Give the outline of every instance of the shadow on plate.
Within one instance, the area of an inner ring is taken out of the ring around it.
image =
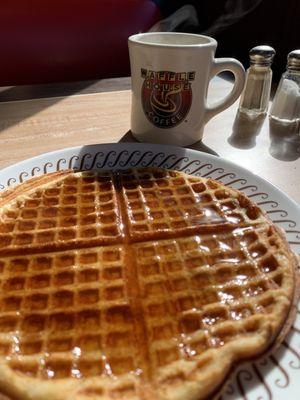
[[[300,126],[299,122],[292,124],[287,124],[270,119],[269,124],[270,143],[269,152],[273,158],[283,161],[294,161],[300,158]]]
[[[212,149],[206,145],[200,140],[201,141],[199,141],[192,145],[186,147],[188,148],[200,151],[217,156],[219,156],[219,154],[217,153]]]
[[[262,126],[266,117],[265,114],[260,115],[256,116],[248,116],[247,114],[237,111],[233,126],[233,130],[231,135],[228,139],[228,142],[234,147],[241,149],[249,149],[255,147],[256,143],[256,137],[260,132]]]
[[[186,146],[188,148],[200,151],[214,155],[218,156],[218,155],[214,150],[207,146],[201,141],[199,141],[192,145]],[[133,142],[140,143],[135,139],[130,130],[129,129],[119,141],[120,142]]]

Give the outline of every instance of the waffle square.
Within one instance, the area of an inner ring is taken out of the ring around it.
[[[78,173],[71,176],[60,174],[50,182],[42,183],[36,189],[36,184],[25,184],[22,196],[18,196],[10,202],[10,207],[1,213],[0,244],[0,254],[8,254],[22,250],[29,253],[43,249],[65,248],[76,245],[83,246],[85,245],[117,242],[122,233],[120,227],[120,214],[116,197],[116,190],[114,186],[111,173],[90,173]]]

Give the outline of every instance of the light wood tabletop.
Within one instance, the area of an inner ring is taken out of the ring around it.
[[[129,78],[115,80],[116,87],[126,89],[114,91],[113,79],[109,83],[95,85],[91,93],[77,85],[77,93],[72,92],[68,86],[67,96],[35,98],[27,100],[0,102],[0,169],[17,162],[46,152],[72,146],[96,143],[103,143],[134,140],[129,131],[130,127],[130,108],[131,94],[128,88],[130,84]],[[244,116],[237,113],[238,101],[235,104],[215,117],[206,125],[203,140],[190,147],[209,152],[239,164],[273,183],[289,195],[294,200],[300,203],[300,134],[279,126],[269,125],[268,117],[250,120]],[[214,101],[223,97],[230,89],[233,84],[229,81],[218,77],[213,79],[209,89],[209,100]]]

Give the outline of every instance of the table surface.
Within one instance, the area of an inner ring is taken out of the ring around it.
[[[49,151],[77,145],[126,141],[134,141],[130,131],[130,106],[131,98],[129,78],[119,78],[89,84],[89,90],[83,85],[75,84],[72,91],[72,84],[67,85],[65,91],[67,95],[62,96],[63,91],[54,86],[48,85],[47,93],[52,97],[44,97],[46,93],[27,91],[29,97],[41,97],[24,100],[13,100],[14,92],[16,98],[21,98],[19,88],[4,88],[0,93],[0,101],[3,100],[3,93],[9,93],[8,100],[0,102],[0,169],[17,162]],[[203,140],[190,147],[215,154],[245,167],[279,187],[300,204],[300,134],[280,126],[270,125],[268,117],[250,119],[237,112],[238,102],[215,117],[206,125]],[[209,90],[209,100],[213,101],[222,98],[233,87],[230,81],[217,77],[211,83]],[[53,97],[53,93],[61,95]]]

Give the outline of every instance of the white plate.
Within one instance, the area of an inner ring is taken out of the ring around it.
[[[169,146],[134,143],[119,143],[115,144],[92,145],[65,149],[41,155],[9,167],[0,171],[0,190],[13,185],[24,182],[32,177],[46,173],[70,168],[77,169],[123,169],[138,166],[155,166],[179,170],[190,174],[212,178],[242,191],[265,210],[273,221],[279,226],[285,230],[288,241],[294,250],[300,254],[300,207],[276,187],[247,170],[221,158],[193,150]],[[296,321],[291,332],[278,350],[270,356],[261,361],[252,363],[237,370],[222,399],[227,400],[245,399],[250,400],[264,400],[299,399],[300,388],[300,306]]]

